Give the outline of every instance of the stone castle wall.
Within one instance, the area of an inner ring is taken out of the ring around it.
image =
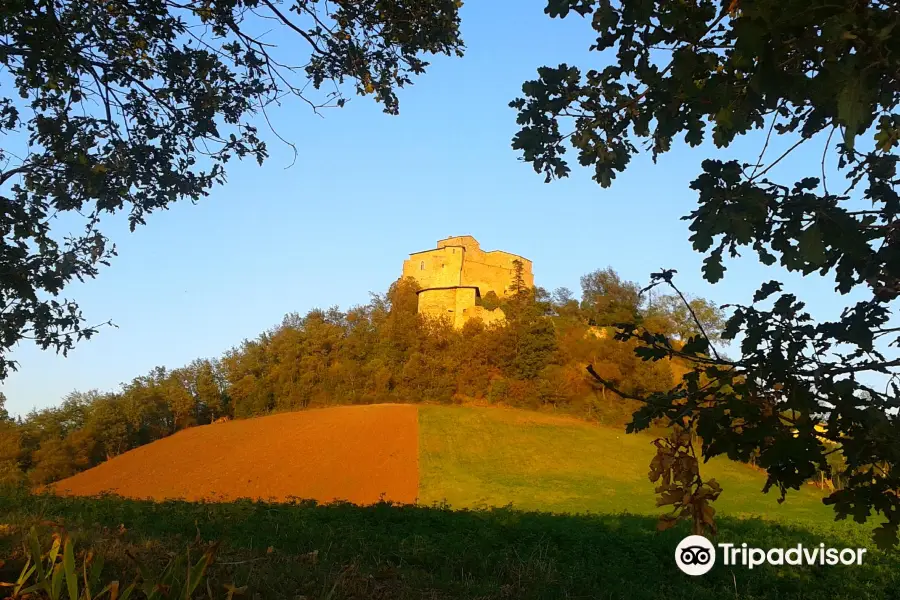
[[[464,285],[470,285],[478,287],[482,296],[486,295],[489,291],[493,291],[500,297],[508,296],[514,279],[514,261],[518,259],[523,265],[523,278],[525,285],[529,288],[533,287],[533,276],[531,266],[531,262],[516,255],[501,251],[484,252],[478,250],[466,253],[463,265],[462,280]]]
[[[476,306],[476,289],[469,287],[455,287],[443,289],[428,289],[420,291],[418,295],[418,312],[432,318],[447,318],[453,326],[458,328],[463,326],[468,317],[467,313],[470,309],[481,308]]]
[[[492,291],[500,297],[509,296],[515,273],[514,260],[521,261],[523,268],[523,281],[528,288],[533,287],[532,262],[522,257],[502,251],[483,251],[477,241],[471,236],[457,236],[438,241],[436,249],[414,253],[403,263],[403,277],[410,277],[416,280],[421,290],[418,295],[419,313],[432,317],[448,317],[455,327],[461,327],[468,319],[479,318],[486,323],[504,322],[505,318],[501,310],[489,310],[477,305],[477,299]]]
[[[411,277],[417,281],[421,289],[444,287],[462,286],[462,276],[464,253],[462,248],[453,247],[426,251],[413,254],[403,263],[403,277]]]

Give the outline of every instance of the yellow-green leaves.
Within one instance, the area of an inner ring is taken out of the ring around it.
[[[709,532],[716,533],[715,510],[710,504],[718,498],[723,490],[714,478],[704,483],[700,475],[699,464],[692,446],[695,442],[692,430],[675,424],[667,437],[654,440],[657,451],[651,462],[649,476],[650,481],[658,484],[655,490],[657,494],[656,504],[658,507],[671,506],[671,511],[660,516],[657,527],[661,531],[672,527],[682,519],[692,519],[692,533],[700,535]]]
[[[825,246],[820,228],[818,224],[814,222],[810,225],[800,234],[798,242],[800,252],[804,260],[814,267],[818,267],[825,263],[826,259]]]
[[[63,554],[63,561],[66,583],[69,595],[69,600],[78,600],[78,581],[77,572],[75,566],[75,562],[73,545],[71,539],[67,537],[65,542]]]
[[[877,150],[884,152],[889,152],[896,146],[900,140],[900,116],[896,115],[882,116],[879,119],[878,127],[874,137]]]
[[[32,593],[41,592],[40,598],[51,600],[61,600],[67,596],[68,600],[99,600],[105,596],[112,600],[128,600],[137,587],[135,582],[121,592],[118,580],[110,582],[98,592],[94,592],[100,583],[104,561],[89,551],[84,558],[81,568],[77,566],[75,549],[73,540],[65,531],[61,530],[53,534],[53,541],[47,553],[42,552],[39,535],[33,527],[26,538],[26,562],[16,582],[0,582],[0,588],[10,590],[12,599],[27,599]],[[189,600],[204,580],[208,569],[214,561],[218,543],[205,548],[201,557],[195,564],[190,564],[190,550],[174,558],[160,576],[156,576],[138,562],[142,582],[142,590],[148,599],[165,597],[174,600]],[[63,596],[63,582],[66,592]]]
[[[859,132],[861,126],[868,117],[870,110],[863,87],[863,82],[855,76],[846,80],[837,97],[837,116],[844,129],[844,143],[848,150],[853,150],[855,145],[855,138]]]

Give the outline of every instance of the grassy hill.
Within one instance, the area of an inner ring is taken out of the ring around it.
[[[900,557],[871,549],[866,526],[836,522],[815,488],[803,489],[779,507],[774,497],[760,494],[763,475],[743,465],[714,460],[703,472],[720,480],[726,491],[719,502],[719,540],[767,548],[825,544],[837,547],[870,546],[866,563],[858,567],[762,567],[752,570],[718,565],[704,577],[691,578],[677,570],[673,558],[675,545],[689,532],[685,524],[664,532],[656,532],[652,488],[646,477],[652,438],[525,411],[485,408],[423,406],[418,409],[418,506],[295,503],[142,501],[109,497],[91,498],[43,496],[18,493],[0,496],[0,558],[0,582],[15,577],[23,556],[16,549],[22,532],[35,523],[46,532],[49,521],[74,531],[81,543],[105,555],[110,572],[127,580],[133,570],[128,553],[159,566],[195,538],[222,541],[219,561],[209,573],[213,597],[224,597],[224,584],[248,585],[247,598],[363,599],[658,598],[690,599],[885,598],[895,593],[900,583]],[[357,428],[352,447],[379,447],[379,437],[395,434],[388,428]],[[318,438],[317,444],[346,444],[340,420],[330,420],[330,438]],[[281,445],[278,461],[302,460],[304,448],[299,435],[288,452]],[[340,408],[306,412],[303,419],[332,419]],[[268,417],[283,428],[289,415]],[[479,508],[511,504],[513,508]]]
[[[627,435],[622,430],[592,425],[578,420],[510,409],[422,406],[419,410],[420,478],[419,501],[427,504],[446,500],[452,507],[502,506],[510,503],[521,509],[569,513],[593,512],[614,513],[625,511],[636,514],[657,515],[660,511],[655,505],[653,486],[648,479],[649,463],[654,453],[650,435]],[[777,493],[761,494],[765,475],[747,466],[724,459],[717,459],[702,467],[703,477],[717,479],[726,490],[715,504],[719,514],[740,517],[758,516],[787,523],[821,523],[833,520],[833,509],[822,504],[822,493],[812,485],[789,495],[787,503],[777,504]]]

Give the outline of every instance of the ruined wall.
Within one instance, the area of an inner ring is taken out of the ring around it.
[[[523,278],[525,285],[529,288],[533,287],[532,263],[528,260],[513,254],[501,251],[484,252],[479,250],[466,252],[462,273],[462,285],[469,285],[478,287],[482,296],[486,295],[489,291],[493,291],[500,297],[507,296],[514,277],[514,261],[518,259],[523,263]]]
[[[448,318],[455,322],[456,288],[449,289],[436,289],[420,291],[418,294],[418,312],[430,318]]]
[[[506,321],[504,312],[500,309],[489,310],[481,306],[476,305],[468,308],[463,311],[464,321],[472,319],[479,319],[486,325],[491,325],[497,323],[503,324]]]
[[[447,247],[413,254],[404,262],[403,267],[403,277],[413,277],[419,284],[420,288],[449,287],[463,285],[461,279],[464,251],[462,247]]]
[[[474,288],[457,287],[448,289],[433,289],[423,290],[418,293],[418,312],[430,318],[448,318],[454,327],[461,328],[468,317],[468,310],[482,307],[476,307],[476,292]]]

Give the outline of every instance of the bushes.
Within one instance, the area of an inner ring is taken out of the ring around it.
[[[43,551],[36,528],[32,528],[26,539],[25,562],[16,580],[9,582],[0,582],[0,586],[9,590],[11,599],[82,600],[98,599],[105,596],[113,600],[124,600],[140,596],[150,600],[161,598],[188,600],[201,585],[209,567],[214,561],[217,545],[209,545],[193,565],[190,560],[190,549],[174,557],[159,576],[155,576],[143,565],[137,563],[138,573],[134,582],[126,586],[121,586],[118,580],[111,581],[101,588],[104,563],[102,555],[95,557],[92,552],[86,552],[77,565],[73,539],[62,528],[54,532],[51,545],[47,551]]]

